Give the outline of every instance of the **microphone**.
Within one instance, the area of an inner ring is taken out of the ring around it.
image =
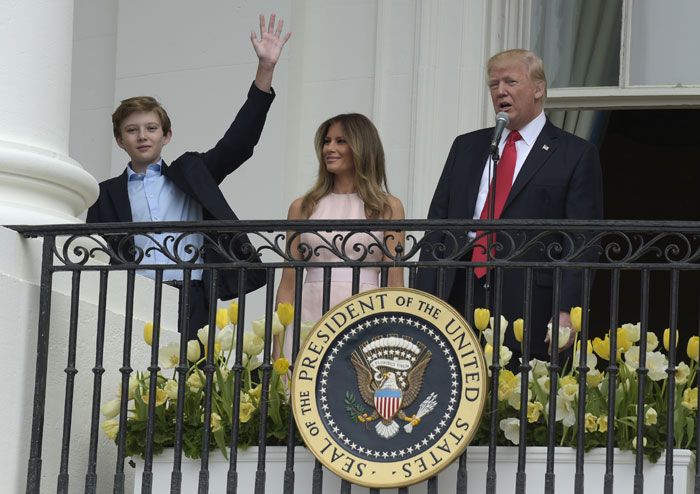
[[[502,134],[505,128],[509,122],[509,115],[505,112],[499,112],[496,116],[496,122],[491,142],[490,147],[492,153],[498,153],[498,144],[500,140]]]

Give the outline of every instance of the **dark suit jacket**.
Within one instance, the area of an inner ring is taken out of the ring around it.
[[[222,181],[253,154],[253,149],[259,140],[274,95],[261,91],[253,84],[248,93],[247,99],[229,128],[215,147],[204,153],[187,152],[168,165],[163,164],[162,173],[186,194],[201,204],[204,220],[234,220],[238,219],[226,201],[219,187]],[[132,222],[132,216],[127,185],[126,169],[122,174],[101,183],[97,202],[88,210],[87,223],[108,222]],[[218,296],[222,299],[235,298],[238,293],[238,271],[224,270],[218,278]],[[258,257],[252,254],[244,247],[250,244],[248,236],[242,235],[234,240],[232,249],[238,259],[259,261]],[[247,273],[246,291],[251,291],[266,284],[264,273],[259,270],[252,270]],[[205,249],[205,262],[225,262],[220,255]],[[120,238],[111,237],[109,241],[113,249],[117,251]],[[204,276],[209,275],[205,269]]]
[[[602,177],[597,149],[591,143],[557,128],[548,119],[514,182],[501,215],[501,219],[601,219],[603,214]],[[488,156],[490,139],[494,129],[488,128],[458,136],[452,146],[429,209],[428,219],[473,219],[481,178]],[[534,274],[534,296],[532,321],[533,351],[544,336],[545,326],[552,314],[551,306],[552,270],[536,270]],[[504,270],[502,297],[504,313],[508,319],[523,317],[524,280],[522,270]],[[581,303],[581,272],[567,269],[563,274],[560,309],[567,310]],[[423,269],[418,271],[417,288],[437,294],[437,270]],[[455,270],[448,270],[445,274],[444,295],[448,300],[455,278]],[[450,239],[440,232],[434,232],[425,238],[431,243],[449,243]],[[517,259],[535,261],[546,259],[544,253],[531,250]],[[435,259],[435,255],[424,250],[421,254],[421,260]],[[467,240],[465,235],[460,241],[465,245]]]

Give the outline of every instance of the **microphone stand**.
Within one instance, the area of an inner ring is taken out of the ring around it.
[[[490,157],[492,161],[493,176],[489,181],[489,188],[492,192],[492,194],[487,194],[487,205],[488,207],[486,220],[489,221],[495,219],[495,206],[498,163],[500,159],[498,144],[490,150]],[[490,309],[491,271],[487,266],[484,285],[485,295],[485,306]],[[486,243],[487,245],[486,260],[489,261],[492,257],[491,251],[493,240],[493,232],[489,231],[487,235]]]

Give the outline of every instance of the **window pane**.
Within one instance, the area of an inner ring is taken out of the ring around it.
[[[622,8],[622,0],[532,0],[532,13],[530,31],[530,48],[543,58],[548,80],[548,86],[552,88],[567,87],[619,86],[619,62]]]
[[[700,84],[700,65],[697,54],[700,43],[700,32],[697,28],[697,21],[700,16],[700,3],[696,0],[674,0],[674,2],[660,2],[656,0],[635,0],[633,5],[630,52],[630,85]]]

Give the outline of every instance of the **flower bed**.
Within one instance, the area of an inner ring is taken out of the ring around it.
[[[583,443],[586,450],[606,445],[610,427],[614,434],[614,446],[623,450],[636,450],[640,349],[640,324],[625,324],[616,330],[617,344],[615,359],[619,373],[609,373],[610,337],[596,338],[586,346],[587,360],[585,412],[583,417],[577,417],[579,394],[579,353],[578,334],[581,318],[580,308],[571,310],[572,328],[560,327],[559,343],[575,342],[574,366],[569,362],[558,376],[555,391],[556,419],[556,445],[576,447],[578,422],[583,419],[585,433]],[[697,388],[693,386],[698,366],[698,337],[691,338],[686,349],[690,364],[680,361],[672,371],[673,380],[669,379],[667,355],[659,349],[659,338],[651,330],[647,335],[645,358],[648,371],[644,391],[644,453],[653,463],[667,446],[667,420],[674,420],[674,435],[672,442],[675,448],[694,448],[695,420],[698,401]],[[208,422],[215,443],[225,456],[231,441],[234,404],[233,394],[236,326],[230,321],[237,321],[237,306],[235,302],[227,309],[220,309],[217,314],[211,412]],[[264,345],[265,321],[261,319],[252,322],[252,331],[243,332],[242,355],[242,379],[237,443],[240,449],[257,444],[260,431],[260,409],[263,396],[260,363]],[[179,362],[179,335],[160,333],[160,372],[156,381],[154,454],[174,444],[178,388],[175,367]],[[204,402],[205,375],[201,368],[205,358],[200,355],[198,342],[189,342],[187,352],[189,365],[184,386],[183,451],[187,457],[196,458],[201,454],[202,432],[205,423]],[[549,432],[548,409],[551,376],[546,362],[531,360],[530,365],[526,414],[528,446],[545,446]],[[267,442],[271,445],[285,444],[290,410],[288,395],[289,363],[283,355],[274,361],[268,392]],[[497,445],[519,444],[520,436],[521,383],[524,376],[504,369],[499,373]],[[132,456],[144,455],[145,447],[150,373],[137,372],[129,382],[129,413],[126,423],[126,454]],[[474,321],[483,342],[487,360],[492,359],[494,323],[486,309],[476,309]],[[112,440],[117,438],[120,396],[103,405],[103,430]],[[293,320],[293,310],[289,304],[281,304],[271,322],[272,336],[283,339],[285,329]],[[472,445],[488,445],[490,418],[487,411]],[[512,355],[508,348],[501,346],[498,353],[501,365],[506,367]],[[608,399],[611,382],[616,386],[614,414],[609,413]],[[522,341],[522,319],[511,324],[517,340]],[[153,338],[153,327],[146,325],[143,338],[151,345]],[[199,338],[206,346],[209,330],[206,326],[199,331]],[[501,342],[509,325],[503,318],[500,323]],[[666,330],[662,338],[664,348],[668,349],[670,332]],[[302,339],[311,328],[309,324],[302,324]],[[669,414],[669,392],[673,388],[674,400]]]
[[[235,301],[226,309],[218,309],[213,360],[215,368],[212,380],[209,426],[214,443],[225,456],[231,441],[234,405],[234,373],[236,326],[230,321],[237,321],[237,305]],[[243,334],[241,385],[238,419],[237,446],[243,449],[259,443],[261,403],[263,397],[261,359],[264,344],[265,322],[264,318],[252,322],[252,330]],[[172,447],[175,443],[178,388],[176,367],[179,363],[179,334],[163,330],[160,334],[159,363],[160,371],[157,376],[155,405],[154,440],[153,453],[158,454],[166,447]],[[190,340],[187,349],[188,368],[185,379],[183,425],[183,452],[187,458],[200,458],[204,423],[206,377],[203,370],[207,355],[202,355],[199,342]],[[274,363],[267,395],[267,445],[285,445],[290,411],[287,383],[290,376],[288,360],[282,355]],[[150,372],[137,372],[129,379],[129,410],[126,426],[126,456],[145,456],[149,396]],[[119,424],[118,418],[121,392],[120,387],[117,397],[103,405],[102,412],[106,419],[101,426],[110,439],[117,440]],[[284,327],[290,324],[293,313],[290,304],[282,304],[272,319],[272,336],[283,336]],[[149,323],[144,327],[144,341],[150,345],[153,341],[153,325]],[[206,326],[198,331],[199,340],[206,349],[210,329]],[[310,330],[310,325],[301,325],[304,333]]]

